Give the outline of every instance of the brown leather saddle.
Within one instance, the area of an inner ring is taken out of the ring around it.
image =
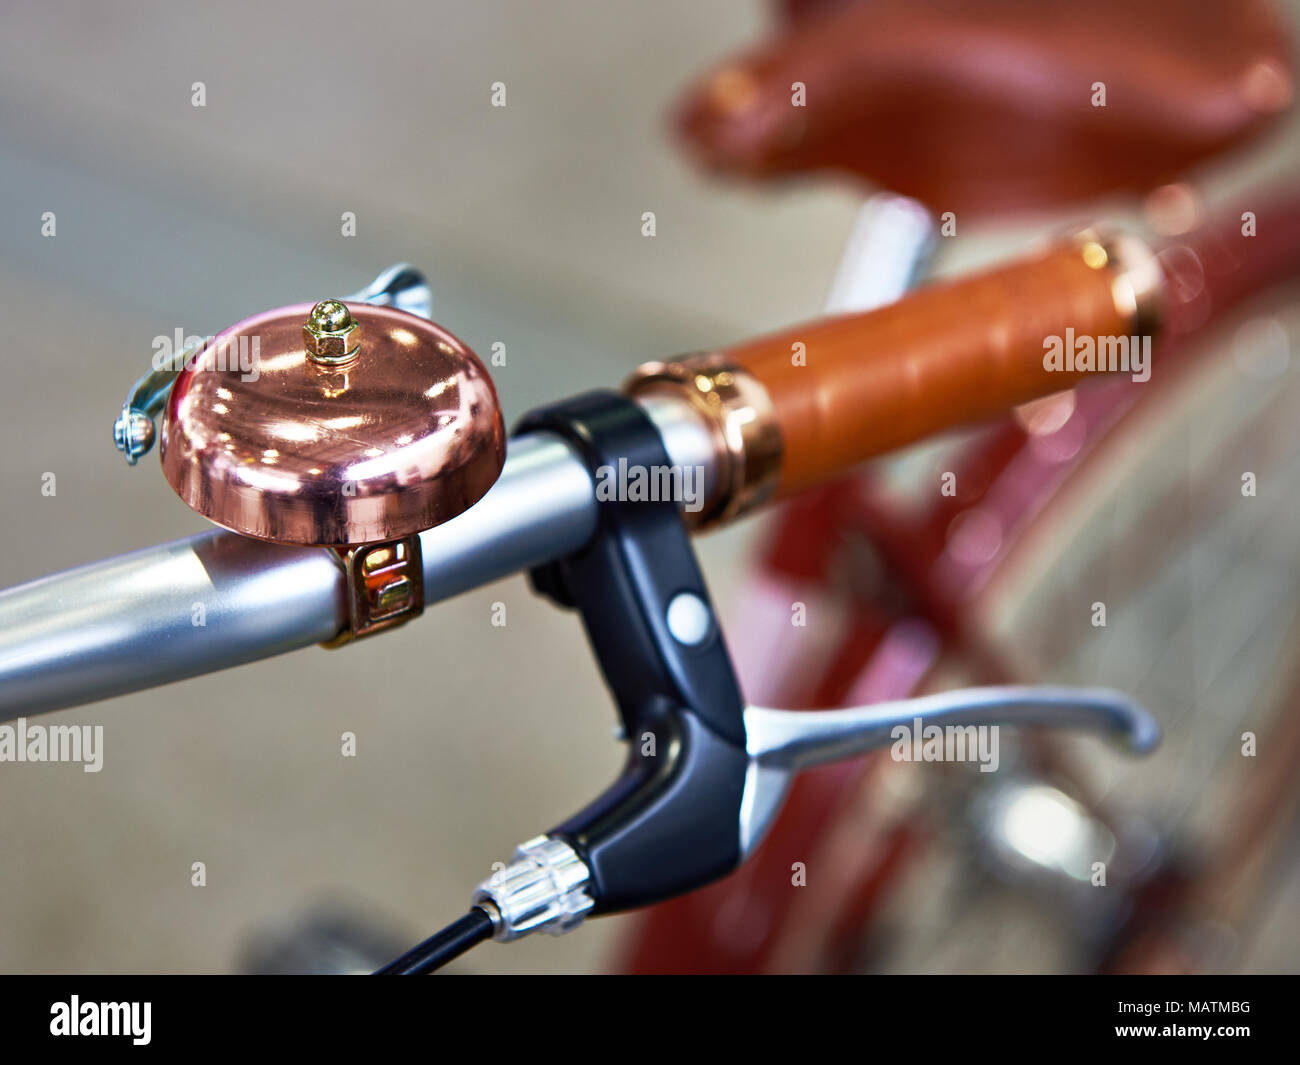
[[[990,213],[1059,205],[1117,191],[1142,192],[1179,177],[1200,162],[1250,140],[1289,106],[1293,81],[1288,37],[1278,14],[1266,0],[784,0],[782,30],[766,43],[713,71],[692,89],[677,113],[677,128],[704,165],[727,174],[757,178],[817,171],[846,173],[921,199],[937,211]],[[802,84],[804,107],[794,102]]]

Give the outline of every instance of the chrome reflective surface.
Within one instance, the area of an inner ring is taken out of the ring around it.
[[[209,520],[249,537],[296,545],[352,545],[400,538],[439,525],[474,505],[494,483],[504,462],[505,432],[496,395],[486,369],[462,342],[436,325],[399,310],[352,302],[347,307],[357,325],[349,341],[358,351],[336,365],[319,361],[305,348],[303,329],[313,305],[296,305],[248,318],[212,340],[174,382],[165,408],[159,442],[164,475],[182,500]]]
[[[291,548],[215,531],[70,570],[0,592],[0,719],[52,710],[125,693],[270,656],[332,638],[344,624],[342,571],[329,552],[313,548]],[[204,625],[195,625],[195,604],[202,604]]]
[[[881,192],[871,197],[860,209],[843,252],[840,263],[824,308],[826,314],[861,312],[893,302],[913,286],[929,259],[937,237],[934,220],[929,210],[918,201],[895,193]]]
[[[398,263],[379,274],[370,285],[358,292],[344,298],[344,302],[360,302],[399,309],[426,319],[433,318],[433,298],[431,290],[423,273],[407,263]]]
[[[1037,725],[1093,731],[1118,739],[1133,754],[1149,754],[1160,741],[1161,731],[1152,715],[1125,693],[1113,689],[1060,686],[1009,685],[958,689],[919,697],[839,710],[791,711],[749,707],[744,711],[747,747],[750,758],[742,802],[740,836],[742,854],[747,855],[762,840],[778,812],[795,774],[802,769],[858,755],[890,745],[895,727],[910,726],[919,718],[928,726]]]

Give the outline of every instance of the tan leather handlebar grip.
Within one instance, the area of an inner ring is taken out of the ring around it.
[[[777,495],[788,496],[843,472],[863,460],[952,427],[983,420],[1107,370],[1142,375],[1150,371],[1145,359],[1162,310],[1164,283],[1160,264],[1144,244],[1132,237],[1085,231],[1032,257],[971,277],[926,285],[893,304],[869,312],[819,320],[731,347],[641,366],[625,386],[631,395],[669,394],[685,400],[713,427],[719,461],[718,488],[694,524],[709,525],[727,520]]]
[[[1159,284],[1159,270],[1149,253],[1134,264],[1133,242],[1107,242],[1087,234],[1030,259],[970,278],[925,286],[896,303],[870,312],[818,321],[713,353],[713,358],[748,371],[765,388],[780,431],[782,453],[777,491],[786,496],[866,459],[948,428],[986,418],[1022,402],[1067,388],[1081,377],[1096,376],[1096,370],[1050,371],[1044,367],[1050,337],[1064,345],[1083,337],[1128,337],[1150,329],[1151,286]]]

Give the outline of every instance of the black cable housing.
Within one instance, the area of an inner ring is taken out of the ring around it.
[[[433,972],[493,935],[493,923],[487,912],[475,906],[468,913],[392,962],[376,971],[374,975],[421,975]]]

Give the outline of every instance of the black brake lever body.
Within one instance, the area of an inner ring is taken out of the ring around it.
[[[627,498],[627,491],[599,493],[599,525],[586,547],[570,557],[535,568],[529,575],[536,590],[561,605],[578,610],[605,681],[616,702],[630,751],[621,776],[594,802],[548,834],[569,841],[590,869],[594,913],[608,913],[649,904],[693,889],[727,874],[741,862],[740,817],[748,762],[742,698],[729,655],[677,503],[669,493],[646,491],[660,498]],[[517,430],[550,432],[567,439],[587,465],[597,485],[641,477],[644,486],[672,484],[671,463],[657,429],[637,404],[613,391],[595,391],[527,414]],[[676,602],[694,621],[685,641],[668,620]]]

